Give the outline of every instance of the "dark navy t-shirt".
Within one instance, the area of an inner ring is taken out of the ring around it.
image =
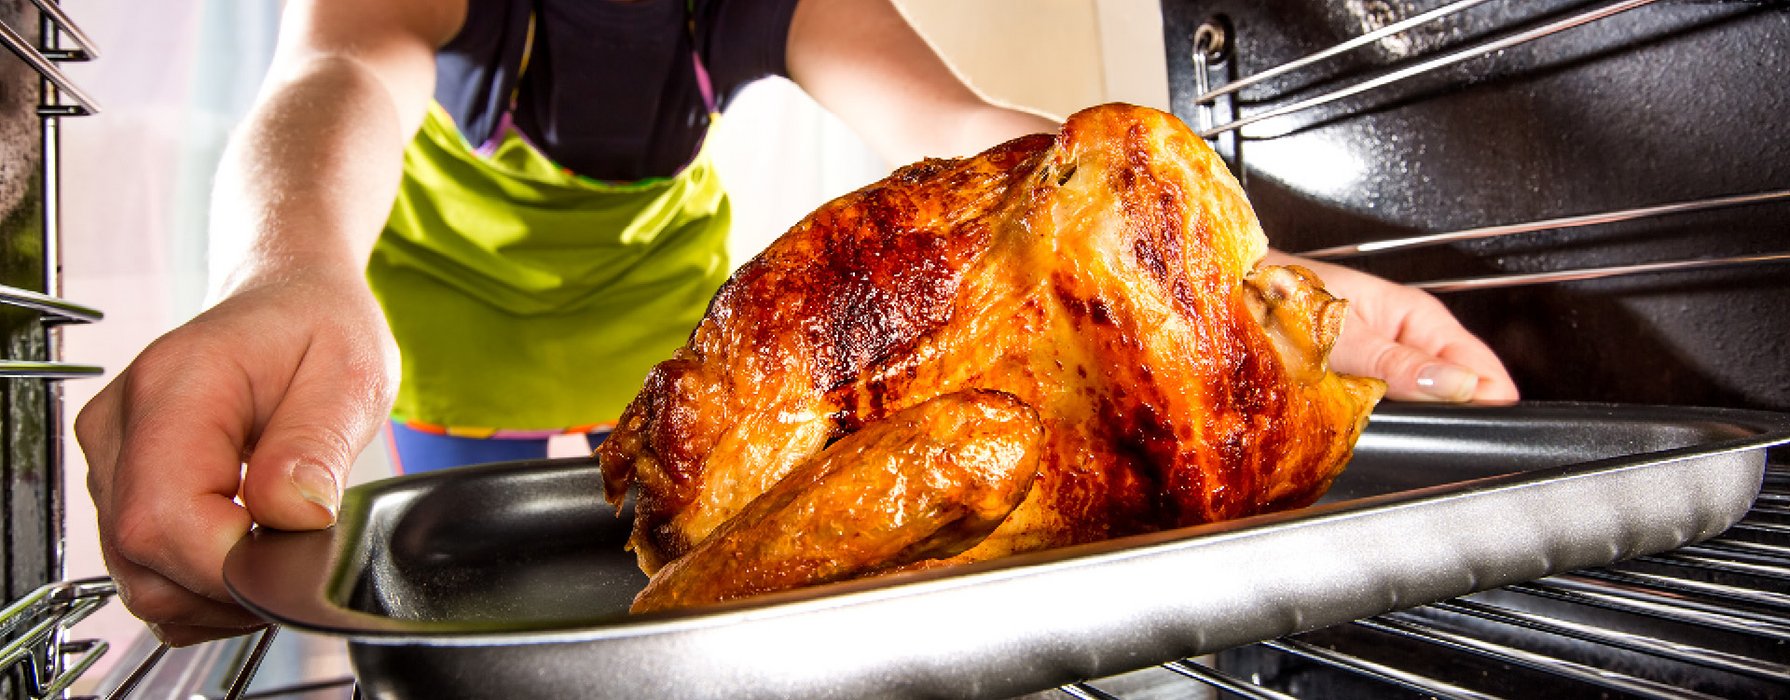
[[[579,174],[603,180],[626,181],[674,174],[694,157],[710,121],[692,60],[690,20],[694,19],[694,39],[720,107],[747,84],[764,77],[787,74],[784,51],[795,0],[511,0],[468,0],[468,13],[460,33],[438,52],[435,98],[453,118],[468,142],[478,147],[496,134],[521,74],[513,122],[520,133],[556,163]],[[524,71],[523,61],[531,13],[537,13],[535,35]]]

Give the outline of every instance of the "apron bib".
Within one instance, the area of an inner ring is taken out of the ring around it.
[[[654,364],[671,356],[687,339],[729,270],[725,244],[731,216],[728,203],[705,149],[675,177],[612,185],[567,173],[509,128],[475,153],[442,107],[433,104],[418,134],[404,152],[404,176],[390,219],[369,260],[367,277],[402,351],[402,377],[393,418],[420,429],[472,437],[529,437],[568,431],[584,432],[615,420]]]

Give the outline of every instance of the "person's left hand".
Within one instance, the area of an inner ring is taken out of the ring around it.
[[[1314,271],[1333,295],[1349,302],[1348,316],[1330,358],[1331,368],[1338,373],[1383,378],[1388,384],[1387,397],[1395,400],[1490,403],[1507,403],[1517,401],[1518,389],[1499,359],[1487,345],[1462,326],[1441,302],[1427,292],[1342,266],[1271,252],[1265,263],[1277,265],[1298,265]]]

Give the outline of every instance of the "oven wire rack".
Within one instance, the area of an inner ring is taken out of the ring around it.
[[[1431,57],[1419,57],[1344,86],[1244,116],[1234,98],[1240,90],[1280,78],[1393,36],[1478,7],[1490,0],[1457,0],[1288,62],[1214,87],[1210,80],[1234,49],[1229,21],[1217,16],[1196,27],[1189,50],[1195,84],[1194,110],[1200,135],[1227,155],[1236,151],[1219,139],[1248,127],[1330,104],[1596,22],[1651,4],[1657,0],[1618,0],[1525,28],[1521,28]],[[1555,218],[1364,242],[1295,253],[1312,259],[1337,260],[1464,241],[1550,232],[1562,239],[1581,228],[1742,206],[1790,203],[1790,188],[1784,188]],[[1645,262],[1586,268],[1409,282],[1410,286],[1436,293],[1453,293],[1648,274],[1790,262],[1790,250],[1744,255]],[[1228,115],[1230,119],[1217,123],[1220,115]]]
[[[1744,519],[1725,533],[1703,543],[1602,568],[1583,570],[1498,589],[1506,600],[1550,601],[1746,636],[1780,649],[1790,643],[1790,532],[1790,465],[1768,465],[1760,497]],[[1487,593],[1355,621],[1347,625],[1470,655],[1630,697],[1668,699],[1717,697],[1659,680],[1599,667],[1488,638],[1497,635],[1446,623],[1451,616],[1530,632],[1612,648],[1743,677],[1790,692],[1790,665],[1781,654],[1744,655],[1683,642],[1626,633],[1555,616],[1525,611],[1522,605],[1486,602]],[[1302,640],[1302,634],[1259,644],[1276,654],[1297,657],[1386,687],[1446,700],[1484,700],[1495,697],[1442,678],[1432,677]],[[1275,700],[1296,697],[1214,667],[1209,657],[1165,663],[1162,669],[1213,689],[1245,698]],[[1101,679],[1063,686],[1058,693],[1083,700],[1116,700],[1124,696],[1104,689]],[[1747,581],[1748,585],[1711,581],[1693,574],[1699,568]]]
[[[70,628],[104,605],[116,591],[109,579],[97,578],[45,584],[0,608],[0,693],[10,697],[45,698],[60,697],[109,650],[108,642],[96,639],[70,639]],[[0,21],[0,44],[40,76],[40,101],[34,112],[42,120],[41,223],[44,290],[59,290],[57,253],[58,118],[98,113],[99,105],[57,68],[57,62],[90,60],[99,54],[89,37],[52,0],[31,0],[39,11],[40,35],[46,38],[43,48],[31,43],[15,28]],[[99,375],[102,370],[98,366],[59,362],[59,340],[54,330],[60,324],[94,322],[104,316],[98,310],[37,291],[0,284],[0,305],[38,312],[45,338],[45,359],[0,359],[0,377],[8,381],[55,380]],[[16,567],[11,542],[5,558],[8,581],[22,586],[61,576],[62,529],[61,440],[52,435],[45,439],[49,479],[36,482],[46,495],[44,530],[47,538],[40,553],[31,554],[28,568]],[[61,425],[61,392],[53,384],[49,389],[47,426]],[[61,48],[60,40],[69,40],[73,47]],[[9,475],[6,489],[16,486]]]
[[[96,639],[69,640],[68,630],[103,605],[116,592],[113,583],[104,577],[44,585],[0,611],[0,670],[29,698],[56,697],[97,662],[108,649],[108,642]]]
[[[1671,552],[1498,589],[1499,601],[1482,594],[1360,620],[1344,625],[1495,661],[1627,696],[1650,698],[1701,698],[1712,697],[1666,682],[1587,664],[1489,639],[1480,630],[1508,627],[1730,674],[1790,692],[1790,665],[1781,654],[1745,654],[1625,632],[1524,610],[1503,601],[1527,599],[1567,604],[1748,637],[1780,651],[1790,639],[1790,465],[1769,465],[1760,495],[1745,519],[1717,538]],[[1390,24],[1278,66],[1213,86],[1211,76],[1222,71],[1233,47],[1228,20],[1215,16],[1199,26],[1190,38],[1189,60],[1193,68],[1197,130],[1225,154],[1224,137],[1235,138],[1248,127],[1313,109],[1650,5],[1654,0],[1620,0],[1433,55],[1420,56],[1344,86],[1244,115],[1234,97],[1242,90],[1285,76],[1389,37],[1483,5],[1487,0],[1459,0]],[[1790,203],[1790,189],[1763,191],[1359,243],[1296,253],[1312,259],[1337,260],[1479,239],[1546,233],[1562,240],[1587,227],[1729,208]],[[1439,294],[1635,275],[1790,262],[1790,250],[1749,255],[1645,262],[1599,267],[1416,282],[1410,285]],[[1296,635],[1257,645],[1273,653],[1301,659],[1377,684],[1440,699],[1476,699],[1494,697],[1451,682],[1308,642]],[[1166,663],[1163,669],[1219,691],[1246,698],[1279,699],[1294,696],[1214,667],[1211,657]],[[1118,698],[1096,680],[1061,687],[1060,694],[1087,699]],[[1476,628],[1446,624],[1452,618],[1482,623]]]

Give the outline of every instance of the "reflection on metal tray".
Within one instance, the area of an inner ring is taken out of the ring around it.
[[[270,619],[304,629],[348,636],[363,692],[372,697],[662,696],[725,697],[1010,696],[1680,546],[1718,533],[1740,518],[1760,488],[1766,446],[1790,440],[1790,416],[1744,411],[1574,404],[1528,404],[1502,408],[1382,406],[1359,444],[1356,458],[1322,503],[1296,511],[1027,555],[949,570],[832,585],[704,610],[627,616],[625,606],[645,580],[622,547],[628,524],[600,502],[598,470],[586,460],[499,464],[370,484],[350,491],[338,527],[318,533],[253,532],[230,554],[224,574],[238,599]]]

